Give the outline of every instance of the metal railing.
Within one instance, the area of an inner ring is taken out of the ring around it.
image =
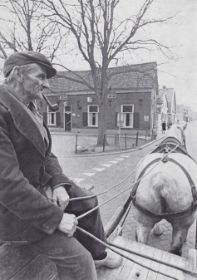
[[[143,145],[149,141],[150,141],[150,137],[149,137],[141,132],[137,131],[136,133],[132,135],[127,133],[117,134],[105,134],[104,137],[103,141],[103,145],[99,147],[97,147],[97,139],[98,135],[96,134],[83,134],[79,132],[75,134],[75,152],[76,154],[88,152],[95,152],[95,151],[99,152],[114,151],[125,150],[135,148],[140,146]]]

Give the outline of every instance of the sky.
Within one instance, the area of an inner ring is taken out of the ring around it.
[[[130,64],[136,64],[146,62],[156,61],[158,66],[158,74],[159,86],[161,89],[164,85],[168,88],[174,88],[177,99],[177,103],[188,105],[197,112],[197,81],[196,77],[197,73],[197,0],[155,0],[150,10],[147,15],[147,17],[155,19],[159,18],[174,17],[165,24],[151,25],[151,27],[144,31],[145,36],[156,39],[163,44],[169,47],[174,57],[168,58],[162,55],[158,52],[153,52],[149,53],[145,52],[137,52],[132,55],[128,54],[124,55],[120,61],[119,65]],[[61,60],[65,66],[73,70],[87,70],[87,65],[75,51],[70,52],[69,49],[74,49],[70,41],[67,51],[67,55],[62,56]],[[134,15],[144,0],[120,0],[120,3],[116,12],[116,18],[120,20],[133,14]],[[3,11],[0,9],[0,18]]]
[[[196,77],[197,73],[197,0],[165,0],[161,5],[162,13],[175,15],[175,19],[159,29],[157,28],[153,28],[152,33],[156,33],[159,38],[167,45],[171,47],[177,58],[173,60],[166,61],[165,58],[158,57],[158,74],[160,87],[163,85],[174,88],[176,92],[177,102],[184,104],[189,105],[197,111],[197,81]],[[156,8],[153,14],[157,12],[158,8]]]
[[[150,12],[151,17],[155,18],[160,17],[166,17],[173,16],[174,18],[165,24],[155,26],[151,26],[151,31],[152,37],[156,37],[161,42],[170,47],[176,59],[168,59],[158,54],[152,56],[153,60],[157,61],[158,67],[158,73],[159,85],[160,89],[164,85],[175,89],[178,104],[179,103],[189,105],[197,111],[197,81],[196,77],[197,73],[197,0],[156,0]],[[145,55],[139,58],[143,61],[149,60]],[[126,14],[126,5],[122,11]]]

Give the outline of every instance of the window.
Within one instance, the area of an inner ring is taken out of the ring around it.
[[[71,106],[67,105],[65,105],[64,109],[65,113],[71,113],[72,109],[71,111]]]
[[[98,105],[88,105],[88,126],[91,127],[98,127]]]
[[[133,121],[134,105],[132,104],[128,104],[130,105],[121,105],[121,115],[118,119],[120,118],[121,120],[121,126],[124,128],[133,128]],[[120,113],[119,114],[120,116]],[[119,124],[118,125],[119,127]]]
[[[57,118],[56,112],[50,111],[52,110],[48,107],[50,106],[47,106],[47,124],[51,126],[56,126]]]

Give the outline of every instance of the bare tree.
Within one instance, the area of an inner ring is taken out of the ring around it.
[[[0,58],[5,59],[10,52],[15,52],[27,50],[30,51],[35,51],[39,52],[44,51],[51,61],[53,60],[62,40],[62,36],[60,32],[60,27],[57,23],[53,22],[48,22],[45,18],[41,16],[42,12],[42,6],[40,2],[36,0],[0,0],[0,6],[5,12],[4,18],[1,18],[0,25]]]
[[[70,1],[56,0],[57,1],[48,0],[44,1],[47,12],[45,14],[50,21],[58,24],[66,30],[70,31],[74,38],[78,48],[83,58],[89,65],[92,76],[92,83],[88,83],[89,88],[94,90],[98,98],[99,110],[99,129],[97,144],[100,145],[103,143],[104,136],[106,132],[106,103],[107,97],[110,90],[110,78],[108,69],[111,62],[119,57],[121,53],[128,51],[134,51],[137,49],[151,49],[155,47],[159,49],[166,55],[167,48],[156,40],[151,38],[143,39],[137,39],[137,35],[140,31],[153,24],[166,22],[168,19],[146,19],[145,16],[150,8],[154,0],[144,0],[144,2],[137,14],[124,19],[120,23],[116,19],[115,12],[117,12],[117,8],[120,0],[76,0]],[[83,83],[87,86],[87,81],[84,82],[82,78],[76,76],[73,80]]]
[[[43,1],[35,0],[0,0],[0,5],[4,6],[9,12],[8,18],[4,19],[3,25],[7,21],[11,27],[9,34],[0,30],[0,49],[1,57],[6,58],[8,51],[31,50],[47,52],[52,61],[62,41],[60,29],[70,33],[74,38],[77,46],[83,58],[89,65],[93,79],[90,83],[77,75],[72,79],[76,82],[83,83],[96,93],[99,105],[99,131],[97,144],[102,145],[106,129],[106,102],[108,94],[110,90],[110,79],[113,77],[109,75],[108,70],[110,63],[114,60],[118,60],[121,53],[144,49],[148,50],[155,46],[166,54],[167,48],[153,39],[137,39],[136,36],[139,32],[148,26],[158,23],[166,22],[167,19],[145,19],[145,16],[150,8],[154,0],[145,0],[137,14],[118,22],[115,15],[120,0],[54,0],[56,1],[48,0]]]

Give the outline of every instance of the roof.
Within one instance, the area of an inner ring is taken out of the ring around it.
[[[156,62],[151,62],[149,63],[137,64],[133,65],[116,67],[110,68],[108,70],[108,74],[110,77],[110,82],[109,86],[113,89],[148,89],[157,88],[157,66]],[[92,76],[90,71],[62,71],[57,74],[54,78],[50,79],[51,92],[58,94],[66,93],[69,94],[80,92],[89,91],[87,92],[93,91],[93,83]],[[90,86],[92,87],[88,87],[88,83]]]

